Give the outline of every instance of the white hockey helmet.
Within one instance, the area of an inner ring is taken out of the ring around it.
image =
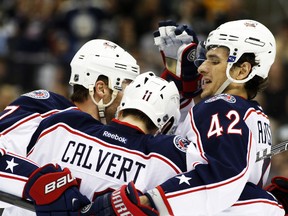
[[[267,77],[271,66],[275,60],[276,50],[276,44],[275,39],[273,35],[267,27],[260,23],[256,21],[252,20],[237,20],[235,21],[231,21],[223,24],[209,34],[206,43],[206,48],[208,49],[212,46],[223,46],[229,48],[229,53],[228,64],[226,72],[227,77],[231,82],[240,83],[244,83],[248,81],[257,75],[263,78]],[[229,72],[233,64],[237,62],[243,53],[254,53],[256,58],[257,65],[253,67],[251,72],[248,77],[243,80],[236,80],[231,77]]]
[[[71,67],[71,74],[69,84],[74,85],[76,84],[81,85],[88,89],[94,86],[96,81],[100,75],[104,75],[108,77],[109,83],[108,85],[110,89],[115,90],[121,90],[122,81],[126,79],[134,80],[139,73],[139,67],[137,64],[135,59],[127,52],[118,45],[110,41],[102,39],[93,39],[84,44],[75,55],[70,63]]]
[[[161,78],[156,76],[153,72],[149,71],[141,74],[131,83],[125,88],[124,94],[120,103],[119,111],[126,109],[136,109],[141,111],[148,116],[155,125],[161,131],[166,127],[168,122],[170,126],[168,130],[173,126],[175,127],[178,123],[180,118],[180,99],[179,92],[174,82],[169,82]]]

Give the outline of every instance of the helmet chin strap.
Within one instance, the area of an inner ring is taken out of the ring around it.
[[[223,91],[227,88],[227,86],[233,82],[236,83],[245,83],[252,79],[255,75],[256,74],[255,71],[255,67],[252,68],[250,73],[249,74],[245,79],[241,80],[237,80],[231,77],[230,73],[230,69],[231,69],[234,63],[235,62],[228,62],[228,64],[226,70],[226,75],[227,79],[219,88],[214,95],[220,94],[224,92]]]
[[[220,87],[216,92],[214,95],[217,95],[223,93],[223,92],[227,87],[231,82],[232,84],[232,81],[228,79],[226,79],[226,80]]]
[[[103,103],[103,99],[102,99],[98,102],[95,101],[94,96],[94,86],[90,85],[92,86],[89,86],[89,94],[94,104],[98,107],[98,111],[101,123],[106,124],[107,124],[105,113],[105,108],[111,105],[114,101],[117,96],[118,92],[118,90],[113,90],[112,96],[111,97],[111,101],[110,99],[109,103],[105,104]]]
[[[230,70],[233,64],[234,63],[228,63],[226,70],[226,75],[227,79],[226,80],[219,88],[214,95],[217,95],[223,93],[223,91],[227,88],[229,84],[233,82],[234,80],[230,75]]]

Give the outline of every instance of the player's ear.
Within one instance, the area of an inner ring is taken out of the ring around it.
[[[250,63],[248,62],[243,62],[240,67],[240,70],[237,77],[238,80],[241,80],[247,77],[251,71],[251,67],[252,68]]]
[[[102,99],[105,95],[109,89],[107,85],[101,80],[99,80],[95,82],[95,92],[96,96],[97,96]]]

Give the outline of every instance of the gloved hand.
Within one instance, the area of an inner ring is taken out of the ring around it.
[[[153,216],[157,216],[159,215],[158,211],[154,208],[142,205],[140,203],[139,195],[142,195],[142,193],[136,189],[134,184],[135,183],[131,182],[127,185],[123,185],[120,189],[113,192],[110,192],[98,197],[94,200],[93,204],[89,205],[81,210],[81,216],[102,215],[108,215],[112,216],[115,215],[119,216],[122,215]]]
[[[273,177],[271,181],[271,184],[265,187],[265,191],[266,190],[274,195],[277,199],[283,206],[285,210],[285,214],[288,214],[288,179],[284,177],[278,176],[274,177]]]
[[[202,92],[201,85],[201,75],[197,72],[197,68],[194,63],[196,56],[196,52],[198,41],[196,33],[187,25],[178,25],[173,21],[169,20],[159,22],[159,26],[158,30],[154,32],[154,39],[155,45],[159,48],[165,67],[165,69],[161,76],[163,78],[169,81],[174,81],[181,95],[186,98],[191,98],[197,95]]]
[[[59,165],[48,164],[44,166],[37,169],[32,173],[27,182],[24,189],[23,193],[23,197],[26,198],[31,199],[34,203],[35,208],[37,215],[44,216],[62,216],[66,215],[72,216],[76,216],[79,214],[80,208],[89,204],[90,202],[88,198],[80,193],[77,187],[77,182],[75,178],[73,178],[69,169],[65,168],[64,167],[63,171]]]

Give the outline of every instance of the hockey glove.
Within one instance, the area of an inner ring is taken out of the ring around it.
[[[75,216],[79,214],[79,209],[86,205],[88,205],[90,202],[87,197],[82,195],[79,191],[77,187],[77,182],[75,178],[73,178],[69,169],[65,168],[64,167],[63,171],[59,165],[48,164],[34,171],[29,178],[25,186],[24,191],[23,197],[30,199],[34,202],[34,204],[37,215],[44,216],[55,216],[59,215],[64,216],[64,215]]]
[[[165,79],[169,81],[174,81],[179,91],[183,97],[188,98],[192,98],[201,93],[201,75],[197,72],[197,68],[194,63],[196,57],[196,53],[198,41],[196,34],[189,26],[185,25],[176,25],[176,23],[170,20],[166,21],[159,22],[159,26],[158,30],[154,32],[154,39],[155,45],[159,48],[165,67],[165,69],[161,76]]]
[[[115,215],[119,216],[120,215],[128,215],[147,216],[145,215],[152,216],[157,216],[159,215],[156,209],[146,206],[140,204],[139,195],[143,194],[137,190],[133,182],[131,182],[127,185],[123,185],[120,189],[113,192],[108,193],[96,198],[93,204],[89,205],[81,210],[81,216],[111,215],[111,216]]]
[[[266,190],[273,194],[277,199],[283,206],[285,210],[285,214],[288,214],[288,179],[284,177],[278,176],[274,177],[273,177],[271,181],[271,184],[265,187],[265,191]]]

